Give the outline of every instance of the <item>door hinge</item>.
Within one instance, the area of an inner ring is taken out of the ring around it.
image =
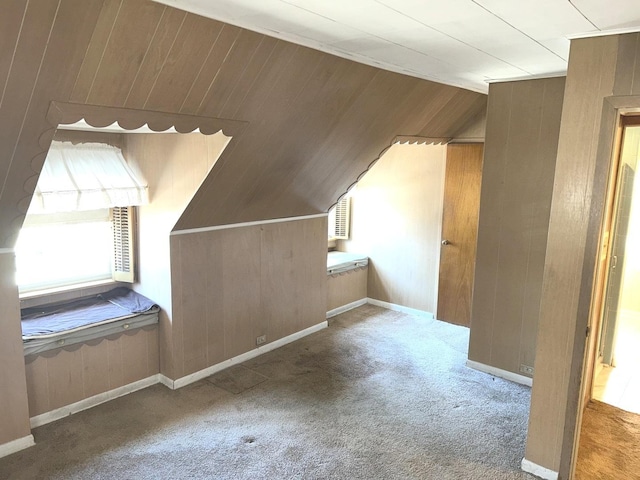
[[[586,328],[586,337],[589,337],[590,332],[590,328],[588,325]]]

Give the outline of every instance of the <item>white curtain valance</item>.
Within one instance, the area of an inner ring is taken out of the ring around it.
[[[29,214],[87,210],[148,204],[148,186],[145,181],[137,177],[124,158],[120,149],[114,146],[97,143],[76,144],[54,141],[50,148],[37,184],[29,210]]]

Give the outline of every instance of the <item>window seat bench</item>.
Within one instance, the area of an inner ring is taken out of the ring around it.
[[[21,309],[22,335],[25,355],[36,354],[61,347],[85,342],[117,333],[158,323],[159,307],[151,300],[127,288],[119,287],[108,292],[61,303]]]

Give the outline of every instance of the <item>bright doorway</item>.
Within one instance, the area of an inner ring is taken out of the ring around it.
[[[601,326],[599,336],[597,362],[594,372],[592,398],[640,415],[640,309],[640,217],[640,179],[636,173],[640,164],[640,122],[634,121],[637,117],[631,117],[632,121],[627,122],[624,128],[619,163],[611,231],[608,249],[608,268],[604,290]]]

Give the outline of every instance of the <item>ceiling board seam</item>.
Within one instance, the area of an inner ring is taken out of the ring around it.
[[[91,84],[88,90],[83,103],[87,103],[94,85],[104,58],[106,51],[114,30],[119,17],[123,2],[123,0],[121,0],[115,17],[108,36],[106,41],[105,41],[103,50],[101,55],[100,60],[95,70]]]
[[[212,43],[208,52],[205,58],[202,62],[197,74],[196,74],[188,91],[184,98],[182,103],[178,111],[182,113],[184,108],[185,104],[189,98],[194,87],[201,75],[204,68],[208,61],[221,34],[224,29],[224,25],[223,23],[215,39]]]
[[[429,25],[407,15],[401,11],[395,9],[377,0],[376,2],[403,16],[414,21],[427,28],[475,50],[491,57],[492,58],[521,71],[527,74],[531,74],[531,72],[510,63],[503,59],[497,57],[481,49],[461,40],[438,29],[431,25]],[[389,42],[395,45],[404,46],[393,42]],[[423,53],[413,49],[410,49],[419,53]],[[437,59],[439,60],[444,62],[444,60]],[[516,27],[509,25],[513,28]],[[483,76],[488,79],[484,74]],[[434,58],[438,57],[431,57]]]
[[[31,91],[24,113],[20,127],[13,146],[13,150],[10,158],[8,164],[5,177],[3,181],[2,188],[0,188],[0,198],[2,198],[11,170],[17,149],[24,127],[27,117],[28,117],[31,104],[37,86],[43,63],[47,53],[49,44],[56,22],[62,0],[58,0],[58,3],[56,9],[43,51]]]
[[[572,0],[568,0],[570,5],[587,21],[595,28],[599,31],[601,31],[601,29],[590,20],[574,3]]]
[[[142,109],[146,109],[147,104],[157,84],[158,78],[161,76],[167,61],[179,36],[187,17],[190,13],[185,13],[178,29],[170,47],[167,51],[167,53],[163,61],[162,65],[157,74],[144,102]]]
[[[555,52],[544,45],[526,33],[516,27],[512,24],[482,5],[476,0],[469,0],[490,14],[504,23],[529,39],[552,54],[565,62],[568,60],[562,57]],[[532,72],[526,72],[530,74]]]
[[[19,30],[16,39],[11,60],[7,74],[6,80],[4,85],[0,99],[0,108],[2,107],[7,88],[13,67],[18,46],[24,24],[25,19],[28,8],[29,3],[27,0],[23,14]]]
[[[157,24],[151,39],[148,44],[147,48],[141,61],[140,62],[139,67],[131,83],[131,85],[124,101],[123,105],[127,105],[130,95],[134,87],[143,65],[152,46],[160,26],[167,10],[165,5],[162,14]]]
[[[241,33],[243,29],[242,27],[237,27],[238,31],[230,47],[229,47],[225,56],[209,85],[204,93],[196,111],[200,113],[204,103],[207,98],[209,93],[222,69],[234,48]],[[227,26],[224,23],[221,32]]]

